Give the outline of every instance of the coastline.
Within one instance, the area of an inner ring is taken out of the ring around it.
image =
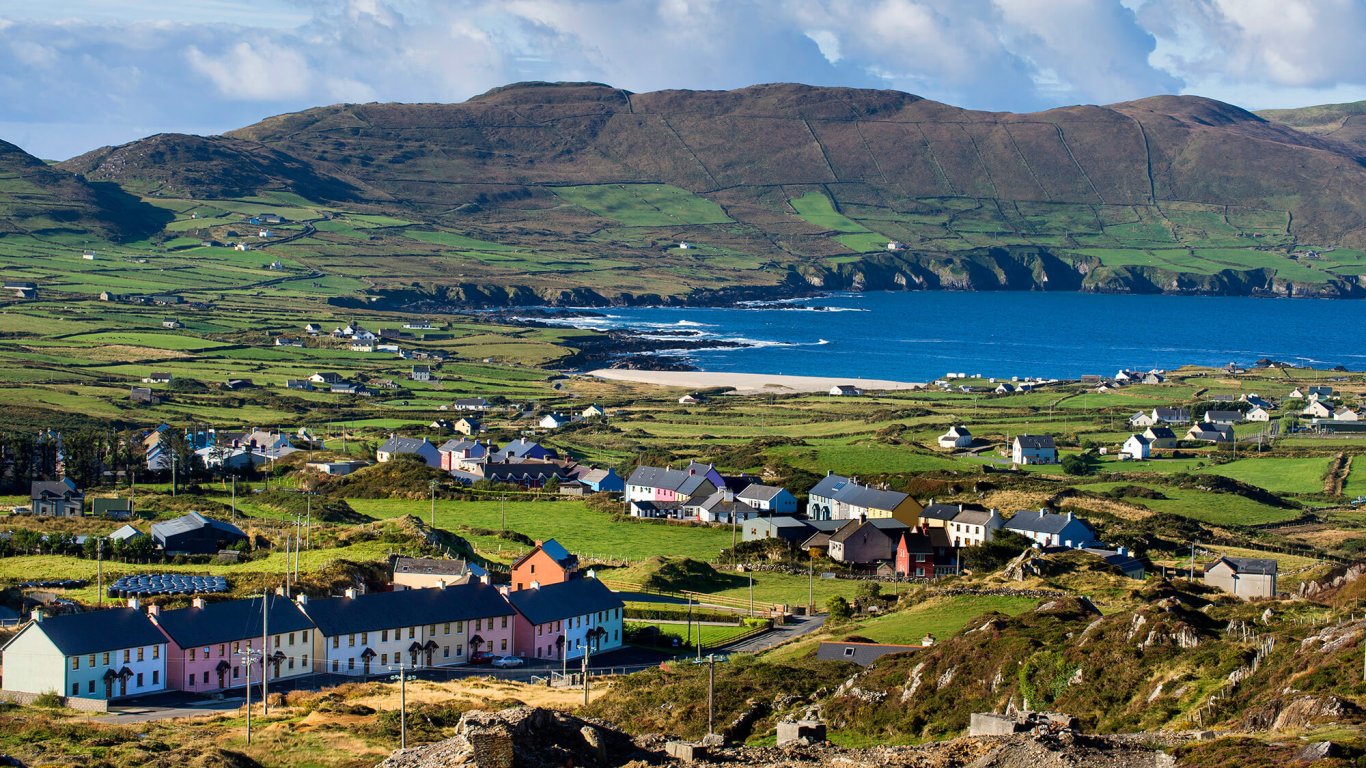
[[[873,379],[702,371],[665,371],[622,369],[596,369],[585,374],[607,380],[639,383],[696,390],[731,386],[739,394],[772,393],[805,393],[826,391],[837,385],[852,385],[868,391],[892,391],[925,388],[925,383]]]

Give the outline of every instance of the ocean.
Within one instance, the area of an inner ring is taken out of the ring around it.
[[[638,307],[591,310],[599,316],[576,317],[570,313],[549,322],[582,328],[627,329],[665,341],[676,338],[733,342],[743,346],[664,351],[659,354],[684,359],[700,370],[930,381],[951,372],[992,377],[1077,378],[1085,374],[1112,375],[1120,369],[1171,369],[1187,364],[1219,366],[1232,362],[1247,366],[1263,358],[1323,368],[1341,365],[1351,370],[1366,369],[1366,301],[1026,292],[880,292],[836,294],[803,300],[754,303],[734,308],[691,308]]]

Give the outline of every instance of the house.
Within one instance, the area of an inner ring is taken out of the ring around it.
[[[1146,429],[1142,436],[1150,441],[1150,449],[1168,449],[1176,447],[1178,439],[1174,432],[1170,427],[1162,426],[1153,426]]]
[[[401,668],[442,667],[468,663],[474,654],[511,654],[515,612],[495,587],[475,581],[461,585],[367,594],[349,588],[342,597],[311,600],[302,595],[298,599],[299,606],[316,627],[312,654],[322,672],[362,677],[395,673]]]
[[[487,571],[480,566],[463,559],[446,559],[391,556],[391,582],[394,592],[409,589],[444,588],[468,583],[474,580],[479,580],[487,576]]]
[[[172,689],[202,694],[209,694],[246,686],[248,678],[255,684],[262,680],[262,644],[265,639],[265,669],[271,681],[299,678],[313,673],[313,623],[291,600],[271,593],[263,606],[261,597],[209,603],[202,597],[194,597],[189,608],[162,611],[155,605],[148,607],[149,617],[168,641],[167,686]],[[249,674],[243,664],[249,657],[252,669]]]
[[[692,461],[686,468],[678,470],[639,465],[626,481],[626,500],[633,501],[684,502],[695,496],[706,497],[726,486],[725,481],[713,465],[703,465]]]
[[[1017,390],[1014,386],[1008,383],[1002,382],[993,390],[994,394],[1002,395],[1007,394],[1012,394]]]
[[[1042,547],[1086,548],[1100,545],[1099,540],[1093,527],[1083,519],[1075,517],[1071,511],[1060,514],[1041,509],[1037,511],[1019,511],[1005,523],[1004,529],[1023,535]]]
[[[592,404],[581,412],[581,418],[585,419],[600,418],[606,418],[606,410],[597,404]]]
[[[48,617],[40,610],[35,611],[34,618],[0,649],[0,663],[4,667],[3,691],[32,694],[55,693],[73,698],[110,700],[162,692],[166,687],[167,640],[132,601],[131,606]]]
[[[363,384],[343,381],[331,384],[329,388],[330,393],[335,394],[348,394],[362,396],[371,396],[371,391]]]
[[[881,658],[888,655],[918,651],[924,649],[923,645],[904,645],[863,642],[844,642],[822,641],[818,646],[816,658],[827,661],[843,661],[855,663],[863,667],[868,667]]]
[[[1085,552],[1100,559],[1103,563],[1115,569],[1126,577],[1134,579],[1143,579],[1146,574],[1146,569],[1142,561],[1133,556],[1126,548],[1120,547],[1115,550],[1111,550],[1095,547],[1090,547],[1083,550]]]
[[[531,461],[499,462],[488,461],[475,463],[468,469],[457,469],[450,472],[453,478],[468,485],[481,481],[520,486],[524,488],[543,488],[552,480],[561,485],[570,482],[573,478],[568,469],[561,464],[553,462]]]
[[[311,336],[316,336],[322,333],[322,327],[314,323],[309,323],[304,326],[304,332]]]
[[[93,498],[91,513],[97,517],[105,517],[113,519],[126,519],[130,517],[133,511],[132,499],[110,498]]]
[[[798,505],[797,498],[789,491],[782,487],[751,483],[736,495],[737,500],[743,502],[758,511],[772,515],[789,515],[796,514]]]
[[[308,380],[312,383],[321,384],[337,384],[343,382],[343,377],[335,372],[325,372],[318,372],[310,376]]]
[[[678,399],[677,403],[688,405],[701,404],[705,402],[705,398],[700,395],[690,393],[682,396]]]
[[[1276,404],[1262,397],[1255,393],[1241,395],[1240,400],[1254,406],[1262,407],[1267,410],[1272,410],[1276,408]]]
[[[891,532],[883,530],[872,524],[865,518],[849,521],[829,536],[828,555],[832,560],[849,564],[870,564],[894,559],[897,543]]]
[[[557,429],[571,422],[570,418],[557,413],[551,413],[542,417],[538,423],[539,427],[546,429]]]
[[[274,339],[274,346],[281,347],[290,347],[301,348],[305,345],[302,340],[297,338],[281,336],[279,336]]]
[[[161,403],[162,399],[160,395],[155,391],[148,387],[130,387],[129,399],[132,403],[144,405],[157,405]]]
[[[420,457],[428,466],[441,468],[441,457],[437,448],[425,438],[415,438],[403,437],[391,434],[389,439],[379,446],[376,453],[377,462],[384,463],[388,462],[400,455],[410,455]]]
[[[175,519],[153,523],[151,527],[151,535],[155,544],[168,554],[211,554],[248,540],[247,535],[234,525],[204,516],[198,512],[193,511]]]
[[[935,549],[927,532],[921,531],[907,531],[899,537],[894,554],[894,574],[901,578],[931,578],[935,577]]]
[[[431,430],[443,433],[448,433],[453,432],[453,423],[447,419],[437,419],[431,422],[430,422],[428,426]]]
[[[146,537],[141,531],[131,525],[125,524],[108,535],[106,538],[113,542],[125,542]]]
[[[628,505],[629,514],[633,517],[648,519],[671,519],[682,520],[687,518],[691,515],[684,507],[687,502],[677,501],[671,502],[639,500],[629,500]]]
[[[1229,425],[1219,425],[1202,422],[1190,427],[1185,436],[1185,440],[1213,442],[1233,442],[1235,435],[1233,427]]]
[[[938,438],[938,443],[939,447],[949,449],[970,447],[973,442],[973,437],[967,427],[962,425],[956,425],[950,427],[947,432]]]
[[[356,340],[351,343],[349,348],[351,352],[372,353],[376,351],[375,344],[371,341]]]
[[[15,298],[24,299],[36,299],[38,295],[38,288],[35,283],[24,281],[5,281],[3,285],[3,290],[10,291]]]
[[[307,379],[302,380],[290,379],[286,379],[286,385],[287,389],[305,391],[314,391],[313,382]]]
[[[529,588],[533,582],[546,586],[568,581],[578,576],[579,562],[577,556],[569,552],[553,538],[542,542],[538,542],[530,551],[514,561],[511,567],[511,589],[515,591]]]
[[[307,469],[319,472],[331,476],[343,476],[348,475],[357,470],[370,464],[364,461],[335,461],[333,462],[310,462],[305,465]]]
[[[907,494],[882,488],[875,488],[858,483],[856,478],[845,477],[829,473],[808,492],[807,516],[816,520],[853,520],[865,515],[868,519],[893,518],[907,525],[916,525],[923,506]]]
[[[1138,412],[1129,418],[1129,422],[1132,427],[1149,427],[1158,423],[1152,414],[1147,412]]]
[[[1204,583],[1244,599],[1276,596],[1277,562],[1271,559],[1239,558],[1224,556],[1205,566],[1203,577]]]
[[[1267,409],[1260,405],[1254,405],[1245,415],[1246,420],[1250,422],[1269,422],[1271,415]]]
[[[1360,421],[1360,414],[1357,412],[1345,407],[1341,407],[1333,412],[1332,419],[1335,421],[1340,421],[1353,422]]]
[[[1058,452],[1053,437],[1049,435],[1018,435],[1012,443],[1012,462],[1017,465],[1056,464],[1059,460]]]
[[[893,544],[904,533],[912,529],[909,525],[893,518],[882,518],[868,519],[859,518],[851,520],[806,521],[812,530],[811,535],[799,545],[813,554],[829,556],[831,541],[840,531],[862,523],[883,532]],[[858,547],[863,542],[855,541],[855,548],[849,554],[856,556]]]
[[[1221,425],[1231,425],[1240,423],[1245,420],[1244,415],[1241,411],[1209,410],[1205,414],[1202,420],[1209,423]]]
[[[1153,409],[1152,416],[1154,423],[1175,424],[1191,423],[1192,418],[1190,409],[1186,407],[1177,407],[1165,408],[1159,407]]]
[[[861,396],[865,393],[858,387],[851,385],[834,385],[829,391],[829,395],[834,396]]]
[[[949,522],[959,515],[964,509],[964,505],[956,505],[937,503],[933,498],[927,503],[919,514],[919,523],[934,528],[946,528]]]
[[[534,581],[527,589],[509,591],[505,598],[516,612],[516,653],[524,658],[563,661],[622,648],[624,604],[618,596],[591,575],[560,583],[544,585]]]
[[[1135,434],[1130,436],[1122,445],[1121,456],[1136,460],[1141,460],[1150,458],[1151,452],[1152,441],[1142,435]]]
[[[1310,400],[1321,400],[1334,398],[1335,392],[1334,388],[1329,386],[1311,386],[1305,392],[1305,397]]]
[[[625,491],[626,484],[624,479],[617,475],[614,468],[601,469],[591,468],[578,476],[577,481],[583,485],[588,491],[595,493],[606,493],[619,494]]]
[[[960,507],[960,511],[948,521],[943,530],[954,548],[976,546],[993,540],[995,533],[1003,528],[1005,523],[1004,519],[997,509],[988,510],[979,508]]]
[[[1287,398],[1296,399],[1305,399],[1305,393],[1301,388],[1297,387],[1287,394]]]
[[[455,400],[450,407],[451,410],[467,411],[484,411],[489,409],[490,405],[486,399],[482,398],[461,398]]]
[[[410,374],[410,379],[414,381],[427,382],[432,379],[431,366],[425,365],[413,365]]]
[[[1144,374],[1140,380],[1141,383],[1150,385],[1161,384],[1165,381],[1164,375],[1155,371]]]
[[[153,372],[142,379],[142,383],[163,384],[170,384],[173,378],[171,373],[165,372]]]
[[[458,439],[451,439],[442,444],[437,450],[439,455],[440,469],[447,471],[462,469],[468,470],[470,463],[480,461],[487,457],[490,447],[478,440]]]
[[[430,330],[434,328],[431,322],[426,320],[419,320],[417,321],[410,321],[403,324],[403,328],[409,330]]]
[[[734,493],[728,489],[721,489],[700,500],[697,496],[683,504],[684,513],[702,522],[734,524],[758,516],[758,510],[736,498]]]
[[[183,329],[183,323],[175,319],[164,319],[161,324],[164,329]]]
[[[534,441],[519,438],[509,442],[491,455],[490,461],[500,462],[517,461],[545,461],[557,459],[559,455],[553,450],[545,447]]]
[[[782,539],[795,547],[811,537],[817,531],[811,521],[783,516],[753,518],[747,520],[742,528],[742,541],[753,541],[774,538]]]
[[[31,483],[31,510],[34,515],[61,517],[81,516],[84,511],[84,494],[69,477],[59,481],[35,481]]]

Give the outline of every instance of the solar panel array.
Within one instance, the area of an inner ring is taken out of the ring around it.
[[[107,589],[109,597],[133,597],[167,595],[186,595],[206,593],[223,593],[228,591],[227,578],[220,576],[198,576],[178,574],[147,574],[120,577]]]

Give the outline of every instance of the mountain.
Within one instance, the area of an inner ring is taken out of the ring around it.
[[[141,202],[112,183],[96,184],[50,166],[14,145],[0,140],[0,234],[25,234],[43,236],[73,232],[88,233],[112,240],[123,240],[144,237],[161,229],[170,219],[169,215]]]
[[[1359,157],[1366,158],[1366,100],[1349,103],[1323,105],[1292,109],[1263,110],[1258,113],[1263,118],[1286,125],[1309,134],[1326,137],[1355,148]]]
[[[598,303],[775,295],[816,288],[1035,289],[1336,296],[1365,296],[1366,159],[1352,134],[1306,114],[1260,116],[1234,106],[1198,97],[1161,96],[1106,106],[1075,106],[1028,114],[970,111],[901,92],[777,84],[722,91],[664,91],[638,94],[596,83],[519,83],[455,104],[342,104],[279,115],[215,138],[165,134],[71,159],[59,168],[149,195],[211,199],[289,192],[333,209],[387,214],[408,223],[347,236],[318,234],[314,245],[330,254],[329,268],[348,268],[397,301],[467,304],[526,300]],[[365,265],[385,258],[383,275]]]

